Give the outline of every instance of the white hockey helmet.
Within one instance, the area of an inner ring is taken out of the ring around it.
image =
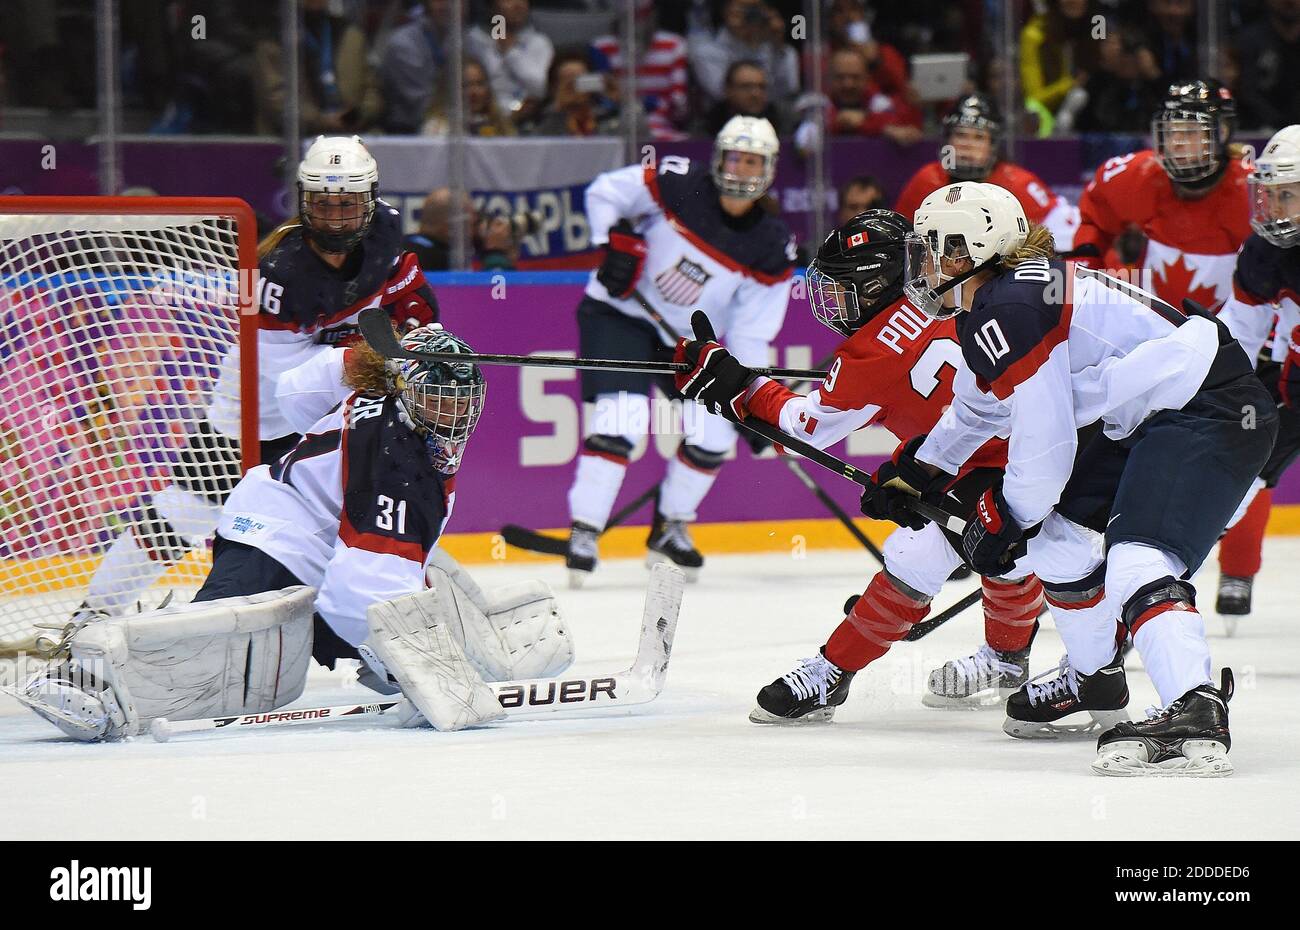
[[[941,319],[955,315],[961,308],[961,283],[976,273],[1019,249],[1026,240],[1029,228],[1023,208],[1014,195],[998,185],[979,182],[958,182],[938,189],[923,200],[913,219],[914,232],[905,241],[904,293],[916,307],[932,317]],[[943,261],[953,262],[969,258],[972,268],[958,273],[944,273]],[[953,300],[945,306],[944,296],[951,292]]]
[[[1292,247],[1300,243],[1300,125],[1290,125],[1280,130],[1274,135],[1256,158],[1248,180],[1248,194],[1252,206],[1251,225],[1253,230],[1268,242],[1281,247]]]
[[[713,181],[721,195],[748,200],[757,200],[765,194],[774,181],[779,150],[779,140],[771,123],[766,118],[737,115],[728,120],[715,139],[711,168]],[[762,173],[754,176],[740,175],[726,170],[726,156],[727,152],[742,152],[760,155],[764,160]]]
[[[356,135],[350,136],[319,136],[308,149],[298,168],[299,214],[304,233],[322,249],[332,253],[349,253],[364,235],[374,217],[378,187],[378,170],[376,162]]]

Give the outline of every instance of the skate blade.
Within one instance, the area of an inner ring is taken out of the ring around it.
[[[922,697],[922,704],[927,707],[944,710],[991,710],[1003,707],[1007,698],[1018,689],[987,689],[965,697],[947,697],[927,690]]]
[[[1227,777],[1233,774],[1234,768],[1222,744],[1212,740],[1188,740],[1181,748],[1183,756],[1156,763],[1146,761],[1145,747],[1142,743],[1126,742],[1114,743],[1091,763],[1091,769],[1095,774],[1116,777],[1191,777],[1204,778]]]
[[[1059,721],[1047,723],[1017,720],[1008,716],[1004,720],[1003,731],[1012,738],[1021,739],[1091,739],[1093,735],[1107,730],[1121,722],[1129,720],[1129,715],[1125,709],[1113,711],[1087,711],[1088,718],[1081,718],[1082,711],[1071,715],[1075,720],[1072,724]]]
[[[654,550],[648,550],[645,563],[647,568],[653,568],[654,564],[663,563],[674,566],[683,572],[687,583],[694,583],[698,581],[700,571],[700,567],[688,567],[679,565],[668,556]]]
[[[568,569],[568,587],[571,589],[581,589],[592,574],[592,572],[578,569]]]
[[[1224,624],[1225,636],[1228,638],[1235,638],[1241,617],[1241,615],[1220,615]]]
[[[747,718],[753,723],[763,725],[788,726],[803,726],[815,724],[827,724],[832,722],[836,708],[832,706],[820,708],[802,716],[792,718],[776,716],[756,705]]]

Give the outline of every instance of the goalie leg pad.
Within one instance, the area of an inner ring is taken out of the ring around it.
[[[106,619],[83,626],[69,641],[70,660],[31,679],[24,688],[23,703],[77,739],[111,740],[140,734],[158,717],[181,720],[270,711],[293,701],[303,692],[312,646],[312,610],[315,588],[300,585],[278,591],[167,607],[123,618]]]
[[[448,594],[435,589],[371,605],[366,614],[370,631],[369,646],[419,714],[401,713],[404,726],[417,726],[426,721],[439,731],[449,731],[490,722],[505,715],[495,693],[486,683],[455,638],[437,606]]]
[[[550,587],[542,581],[520,582],[484,592],[451,557],[442,552],[432,561],[428,574],[430,589],[412,596],[426,599],[429,612],[446,626],[486,681],[518,680],[558,676],[573,663],[574,655],[573,643]]]

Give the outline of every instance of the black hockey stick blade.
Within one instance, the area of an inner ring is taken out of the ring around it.
[[[506,543],[517,548],[549,555],[563,556],[567,554],[568,543],[567,539],[546,535],[515,524],[506,524],[500,531],[503,538]],[[651,486],[610,517],[602,533],[625,521],[659,492],[659,484]]]
[[[385,358],[433,362],[469,363],[518,367],[542,367],[590,370],[610,370],[662,374],[682,373],[692,369],[687,363],[643,361],[639,362],[608,359],[588,359],[553,356],[470,353],[429,353],[413,351],[402,346],[385,311],[376,307],[362,311],[358,318],[360,333],[373,350]],[[828,372],[805,369],[759,368],[752,370],[759,374],[777,378],[793,378],[821,381]]]

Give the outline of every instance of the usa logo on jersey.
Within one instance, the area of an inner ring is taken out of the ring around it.
[[[666,301],[677,305],[690,305],[696,302],[711,275],[700,265],[683,256],[676,265],[661,272],[654,279],[657,288]]]

